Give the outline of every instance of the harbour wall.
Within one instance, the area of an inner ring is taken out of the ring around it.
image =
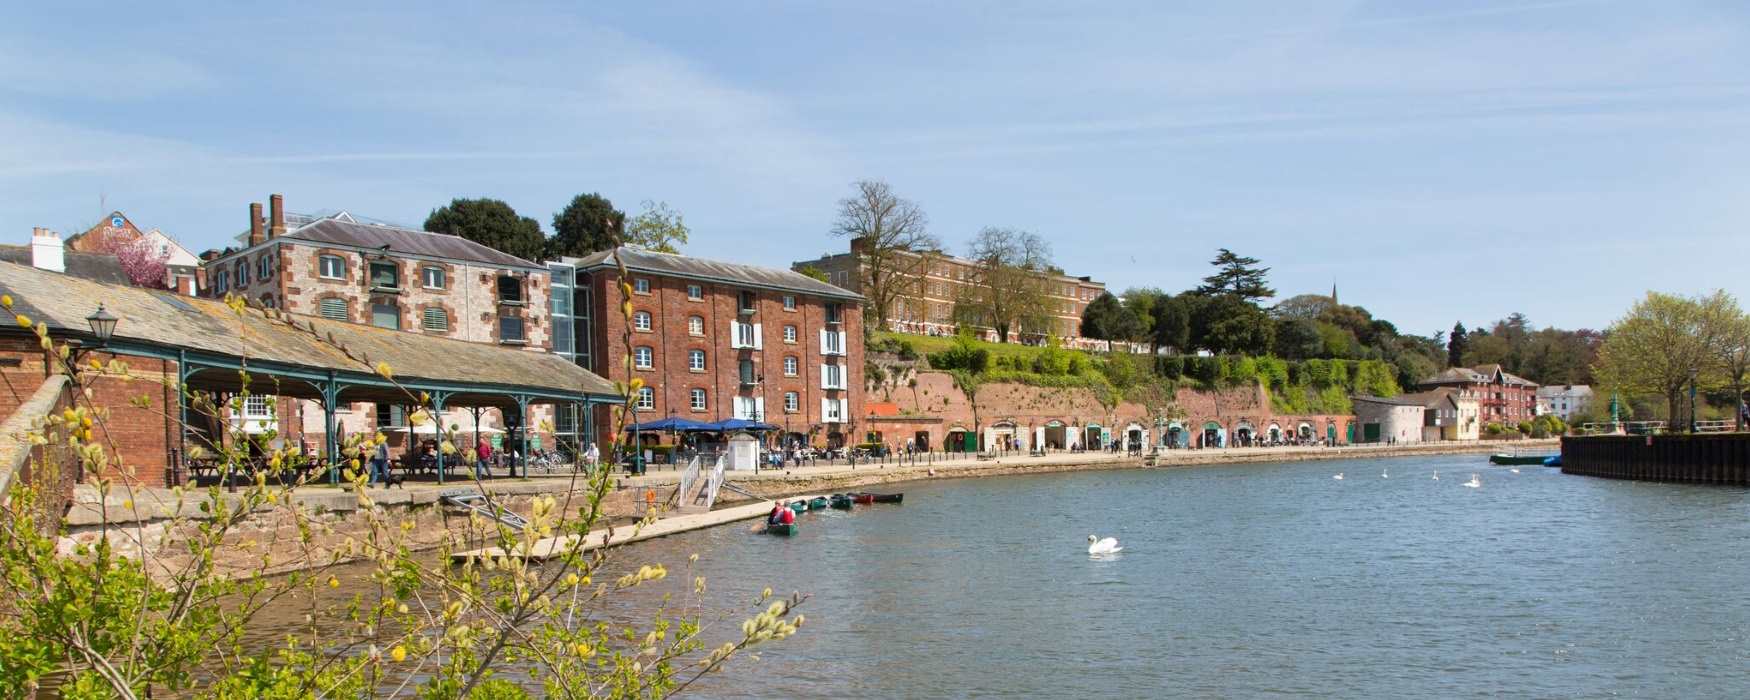
[[[1744,486],[1750,485],[1750,433],[1726,433],[1720,434],[1670,435],[1649,436],[1627,435],[1568,437],[1561,440],[1562,470],[1567,474],[1622,479]]]

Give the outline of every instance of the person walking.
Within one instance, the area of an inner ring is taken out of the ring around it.
[[[490,462],[493,456],[491,445],[484,437],[477,437],[476,450],[475,477],[478,480],[490,477]]]
[[[370,460],[371,469],[367,485],[375,485],[380,480],[386,485],[388,481],[388,465],[389,454],[386,441],[381,441],[380,436]]]
[[[588,444],[583,457],[584,468],[588,471],[592,472],[596,467],[600,457],[600,452],[598,446],[593,442]]]

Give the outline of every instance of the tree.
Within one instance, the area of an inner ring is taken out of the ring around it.
[[[1240,256],[1225,248],[1221,248],[1211,264],[1219,269],[1216,273],[1204,279],[1204,284],[1196,291],[1205,295],[1229,294],[1248,301],[1254,301],[1272,297],[1276,292],[1266,285],[1266,276],[1270,268],[1255,268],[1260,261],[1255,258]]]
[[[167,262],[169,254],[156,248],[144,236],[126,240],[114,235],[102,238],[97,247],[98,251],[114,255],[133,286],[154,289],[165,289],[169,280]]]
[[[1186,352],[1190,347],[1190,326],[1191,314],[1184,294],[1176,297],[1163,295],[1154,305],[1154,317],[1151,330],[1151,339],[1157,351],[1163,346],[1178,352]]]
[[[1109,292],[1104,292],[1085,308],[1080,326],[1080,334],[1085,337],[1108,341],[1107,350],[1111,350],[1111,340],[1132,340],[1138,333],[1139,324],[1134,313]]]
[[[810,265],[805,265],[796,269],[796,272],[816,280],[830,284],[830,278],[826,272],[817,267]]]
[[[1745,421],[1744,388],[1746,377],[1750,372],[1750,317],[1733,301],[1719,309],[1721,330],[1718,345],[1719,367],[1731,389],[1731,409],[1734,416],[1734,430],[1743,431]]]
[[[626,218],[624,213],[614,208],[610,200],[596,193],[578,194],[563,210],[554,215],[553,222],[554,235],[548,239],[545,251],[546,257],[581,256],[613,248],[625,232]]]
[[[1279,357],[1291,360],[1309,359],[1319,357],[1324,349],[1317,322],[1303,317],[1280,317],[1275,320],[1274,354]]]
[[[646,200],[641,203],[642,211],[627,222],[625,243],[652,251],[675,254],[680,252],[678,246],[688,243],[690,232],[680,213],[669,208],[666,202],[655,202]]]
[[[1193,319],[1193,334],[1199,337],[1200,346],[1215,354],[1264,355],[1270,351],[1274,339],[1275,327],[1269,316],[1254,304],[1234,295],[1223,295],[1210,298],[1200,305],[1197,316]]]
[[[532,261],[539,260],[544,256],[546,240],[538,222],[532,218],[519,216],[509,204],[501,200],[486,198],[472,199],[456,198],[449,204],[431,211],[423,225],[425,231],[459,236],[507,254]]]
[[[1167,298],[1166,294],[1157,289],[1147,288],[1131,288],[1118,297],[1125,307],[1136,320],[1135,334],[1124,339],[1136,342],[1151,342],[1155,315],[1155,306]]]
[[[915,203],[894,194],[887,183],[879,180],[864,180],[853,183],[854,195],[838,201],[838,217],[832,228],[832,234],[849,238],[858,263],[860,291],[870,302],[864,305],[865,313],[873,317],[875,328],[886,330],[889,315],[896,300],[915,291],[930,260],[923,253],[940,248],[940,241],[927,232],[928,218]]]
[[[1705,382],[1711,378],[1705,374],[1718,369],[1722,339],[1730,334],[1729,320],[1737,302],[1721,290],[1709,296],[1694,298],[1651,292],[1610,328],[1601,347],[1595,372],[1608,384],[1628,394],[1659,396],[1667,401],[1667,419],[1674,420],[1679,416],[1683,392],[1691,381]]]
[[[1327,310],[1336,304],[1331,296],[1319,294],[1300,294],[1282,301],[1275,305],[1271,310],[1272,315],[1281,318],[1295,318],[1313,320],[1319,320]]]
[[[1462,366],[1465,353],[1467,349],[1469,340],[1467,332],[1461,321],[1455,323],[1447,344],[1447,364],[1451,367]]]
[[[995,329],[999,342],[1007,342],[1012,332],[1018,329],[1043,334],[1052,332],[1046,324],[1047,289],[1044,275],[1050,264],[1050,245],[1035,233],[988,226],[976,236],[971,244],[969,257],[975,263],[974,284],[967,288],[969,308],[980,324]]]

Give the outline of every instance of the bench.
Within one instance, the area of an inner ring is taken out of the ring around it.
[[[991,453],[978,453],[976,457],[978,461],[986,461],[993,460],[997,457]]]

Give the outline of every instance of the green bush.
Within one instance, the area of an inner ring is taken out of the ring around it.
[[[964,370],[974,374],[983,373],[989,369],[991,357],[989,350],[977,346],[976,342],[969,335],[961,335],[956,337],[953,345],[945,350],[928,355],[929,364],[933,369],[944,370]]]
[[[1183,376],[1185,371],[1185,358],[1177,356],[1155,357],[1155,373],[1167,379],[1177,379]]]

